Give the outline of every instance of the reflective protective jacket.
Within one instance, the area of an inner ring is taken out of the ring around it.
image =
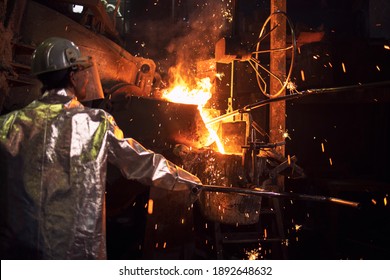
[[[107,160],[120,169],[125,177],[152,186],[172,190],[188,189],[188,185],[200,183],[199,179],[167,160],[163,156],[146,149],[132,138],[125,139],[122,132],[117,126],[112,116],[103,110],[86,108],[64,90],[45,92],[42,98],[33,102],[25,108],[0,117],[0,213],[1,217],[0,234],[1,258],[46,259],[106,259],[104,204]]]

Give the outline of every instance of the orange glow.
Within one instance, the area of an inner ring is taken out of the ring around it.
[[[211,79],[207,77],[200,79],[196,79],[194,83],[187,82],[180,74],[180,69],[175,69],[171,68],[169,72],[175,76],[173,83],[171,82],[172,86],[168,89],[163,91],[162,97],[168,101],[177,103],[198,105],[198,109],[205,125],[208,130],[210,135],[211,141],[216,143],[219,153],[225,153],[225,151],[221,141],[218,136],[217,131],[213,129],[212,125],[207,124],[207,122],[213,119],[213,118],[204,107],[208,101],[212,96],[212,84]]]
[[[258,260],[260,253],[261,248],[257,249],[254,249],[250,251],[247,251],[245,252],[248,258],[248,260]]]
[[[198,106],[203,107],[211,97],[211,89],[212,85],[209,77],[196,81],[196,87],[192,89],[189,88],[183,79],[178,79],[173,87],[167,91],[163,93],[163,97],[172,102],[186,104],[193,104]]]
[[[301,80],[304,81],[305,81],[305,74],[303,70],[299,71],[301,72]]]
[[[342,63],[342,68],[344,73],[346,73],[346,68],[344,63]]]
[[[152,214],[153,212],[153,201],[154,200],[150,199],[149,198],[148,202],[147,206],[148,204],[148,209],[147,210],[148,214]]]

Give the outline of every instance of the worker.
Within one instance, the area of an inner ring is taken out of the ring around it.
[[[111,115],[103,110],[84,107],[80,101],[103,97],[96,66],[91,58],[82,56],[78,47],[67,39],[52,37],[41,43],[34,52],[32,58],[32,72],[42,83],[44,92],[42,96],[24,108],[0,117],[0,211],[1,215],[0,232],[1,259],[107,259],[105,228],[105,197],[106,167],[108,162],[118,167],[127,179],[137,181],[152,187],[175,191],[187,191],[202,184],[198,178],[169,161],[161,155],[146,149],[134,139],[124,138],[122,132]]]

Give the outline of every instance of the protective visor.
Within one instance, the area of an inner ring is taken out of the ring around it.
[[[88,56],[78,58],[73,64],[72,62],[73,66],[78,71],[83,71],[85,76],[85,84],[86,96],[82,101],[89,101],[99,99],[103,99],[104,95],[99,74],[97,68],[96,64],[92,57]]]

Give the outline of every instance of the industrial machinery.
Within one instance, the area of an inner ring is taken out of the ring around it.
[[[80,47],[82,53],[93,57],[97,64],[104,92],[111,93],[126,86],[128,92],[140,96],[147,96],[151,94],[153,85],[157,83],[159,78],[156,72],[156,66],[153,60],[134,56],[125,50],[121,42],[120,34],[115,27],[116,14],[108,13],[107,7],[101,0],[51,1],[32,1],[20,0],[7,4],[6,19],[7,25],[3,33],[9,36],[4,36],[4,49],[8,49],[9,58],[7,62],[6,81],[5,90],[9,90],[8,95],[21,104],[8,104],[10,110],[27,103],[39,96],[39,85],[29,74],[30,58],[35,46],[47,38],[52,36],[63,37],[73,41]]]
[[[264,129],[252,118],[252,111],[262,106],[288,98],[279,95],[287,89],[294,90],[290,81],[296,47],[294,32],[291,24],[283,11],[272,14],[265,22],[255,43],[244,51],[232,45],[227,37],[217,42],[214,63],[232,64],[237,63],[248,63],[253,68],[260,91],[267,99],[237,109],[233,109],[233,70],[231,76],[232,85],[226,114],[221,114],[204,122],[197,105],[179,104],[155,97],[160,78],[153,60],[134,56],[124,49],[117,28],[118,5],[109,8],[101,0],[71,0],[37,1],[18,0],[7,7],[7,28],[12,34],[9,39],[12,57],[6,72],[6,90],[13,98],[23,104],[8,104],[8,110],[14,109],[39,96],[39,84],[29,76],[29,58],[36,44],[51,36],[64,37],[73,41],[80,47],[83,54],[93,56],[98,65],[99,73],[106,98],[100,105],[111,113],[127,137],[135,138],[148,148],[160,153],[200,177],[204,185],[181,194],[146,188],[136,183],[125,181],[118,172],[109,166],[107,201],[108,233],[108,256],[112,258],[172,258],[215,257],[196,250],[199,239],[197,226],[212,223],[238,226],[259,225],[263,198],[277,199],[282,198],[324,201],[357,207],[358,203],[332,198],[285,193],[277,183],[277,177],[287,173],[291,177],[303,177],[305,172],[296,163],[296,157],[286,157],[276,152],[275,148],[286,142],[270,143],[264,140]],[[283,48],[271,49],[266,42],[278,26],[271,26],[271,18],[279,15],[288,22],[290,39]],[[216,126],[217,133],[225,145],[225,154],[217,152],[213,144],[208,145],[203,139],[211,125]],[[275,52],[284,55],[288,61],[287,73],[279,74],[269,69],[270,57]],[[275,79],[279,90],[271,91],[268,84]],[[282,216],[276,212],[280,234]],[[75,5],[81,6],[78,11]]]

